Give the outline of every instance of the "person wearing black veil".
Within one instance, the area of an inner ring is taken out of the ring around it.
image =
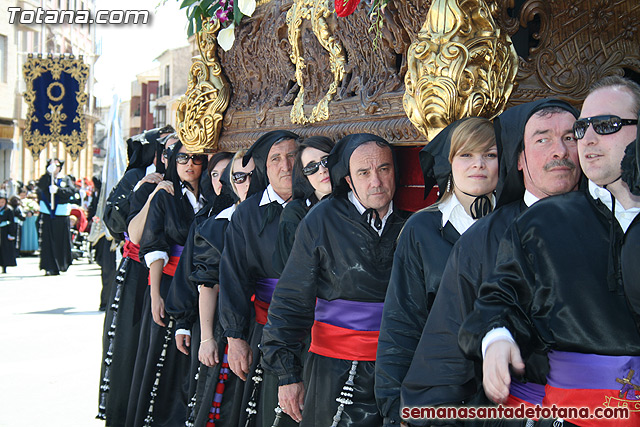
[[[637,220],[630,227],[626,234],[626,237],[621,250],[621,268],[626,295],[630,305],[634,312],[639,330],[640,328],[640,285],[640,262],[638,262],[638,254],[640,254],[640,226]],[[638,120],[636,140],[630,144],[626,149],[622,164],[622,179],[627,185],[633,195],[640,196],[640,113],[638,114]]]
[[[510,367],[519,375],[525,372],[525,362],[532,353],[546,354],[549,363],[543,406],[588,408],[589,413],[567,414],[561,419],[542,419],[538,425],[618,426],[640,424],[640,412],[630,411],[628,419],[590,419],[589,415],[614,405],[631,408],[640,398],[632,384],[638,384],[640,365],[640,334],[627,301],[620,271],[620,251],[627,231],[640,212],[640,197],[634,196],[621,178],[621,163],[626,147],[636,134],[635,123],[640,107],[640,85],[618,76],[608,76],[593,84],[583,104],[580,117],[573,125],[581,168],[589,183],[584,190],[546,198],[536,203],[519,216],[507,229],[501,240],[494,269],[480,287],[474,308],[460,328],[458,342],[467,357],[483,360],[483,388],[488,398],[499,403],[507,401],[511,384]]]
[[[71,238],[69,216],[76,193],[74,182],[60,171],[65,163],[58,159],[49,159],[47,163],[47,171],[42,175],[37,184],[37,191],[40,208],[40,269],[45,271],[45,275],[49,276],[56,275],[66,271],[72,262],[71,249]]]
[[[244,384],[229,368],[226,343],[218,320],[217,305],[218,300],[220,260],[224,245],[225,231],[238,204],[246,199],[254,168],[254,163],[252,158],[246,166],[242,166],[243,158],[247,150],[239,150],[221,174],[221,194],[216,200],[214,211],[218,213],[211,216],[196,228],[194,235],[192,268],[188,279],[191,291],[188,297],[183,298],[186,317],[199,321],[200,343],[192,341],[191,351],[197,360],[201,361],[196,392],[190,403],[191,407],[189,420],[193,425],[222,426],[236,426],[243,408],[241,408]]]
[[[283,270],[292,248],[296,230],[300,222],[312,207],[331,193],[331,182],[327,166],[328,156],[335,143],[329,138],[321,136],[313,136],[304,139],[297,147],[292,176],[292,201],[284,208],[280,220],[277,242],[273,257],[274,268],[280,274]]]
[[[105,225],[117,240],[124,240],[121,262],[116,271],[115,282],[111,289],[106,308],[103,330],[103,348],[101,360],[100,382],[98,414],[96,418],[105,420],[107,426],[117,426],[124,425],[126,417],[131,385],[131,378],[138,349],[144,293],[148,290],[148,271],[138,258],[139,245],[130,240],[127,232],[129,223],[141,210],[163,177],[166,159],[162,155],[166,143],[169,148],[178,138],[169,138],[174,129],[170,126],[159,129],[154,129],[128,139],[128,164],[127,171],[110,193],[105,206],[104,219]]]
[[[262,342],[266,368],[278,375],[280,408],[302,425],[320,425],[378,426],[383,422],[376,405],[373,386],[378,332],[397,238],[409,214],[393,207],[392,197],[395,193],[396,169],[392,149],[387,141],[375,135],[362,133],[347,136],[338,142],[329,156],[329,170],[333,187],[332,195],[313,208],[299,224],[291,254],[274,293]],[[311,343],[302,373],[301,360],[305,339],[311,333]]]
[[[181,425],[186,421],[187,410],[189,375],[189,358],[180,352],[172,342],[175,329],[175,320],[165,313],[165,301],[191,226],[198,212],[207,205],[207,197],[200,187],[200,179],[207,166],[207,156],[203,154],[188,154],[185,147],[178,140],[169,152],[165,180],[171,183],[172,192],[162,189],[156,192],[149,206],[140,242],[139,257],[149,269],[149,294],[145,294],[140,342],[148,342],[148,351],[137,353],[126,423],[131,426]]]
[[[437,203],[414,214],[407,222],[399,238],[384,307],[377,352],[375,389],[378,406],[385,419],[385,425],[400,424],[400,387],[410,365],[439,286],[443,269],[453,245],[464,232],[479,218],[488,214],[495,204],[494,192],[498,179],[498,151],[494,129],[491,121],[477,116],[456,121],[441,131],[419,154],[425,182],[425,192],[429,192],[434,184],[438,184],[440,195]]]
[[[402,385],[401,394],[401,406],[479,405],[488,403],[483,396],[475,396],[481,385],[475,364],[466,359],[458,347],[457,336],[460,325],[472,308],[479,286],[492,270],[496,258],[499,239],[514,219],[532,203],[548,194],[559,194],[576,189],[580,176],[577,160],[577,148],[572,128],[577,112],[569,103],[553,99],[545,99],[509,108],[493,121],[499,150],[499,180],[497,186],[497,209],[465,232],[454,245],[443,272],[440,285],[409,370]],[[538,385],[528,383],[533,390],[513,390],[518,399],[539,404],[543,392]],[[567,169],[563,172],[548,171],[547,165],[562,165]],[[411,420],[411,424],[422,425],[437,422],[434,420]],[[546,361],[541,360],[542,369],[536,365],[532,373],[543,372]],[[529,379],[544,381],[544,374]],[[456,424],[455,420],[440,420],[445,424]]]
[[[220,266],[219,318],[228,342],[228,360],[230,369],[245,382],[239,425],[245,425],[248,417],[250,424],[271,426],[275,416],[274,409],[277,405],[277,380],[260,368],[260,354],[258,348],[272,295],[279,276],[273,267],[272,255],[277,237],[279,219],[283,208],[291,198],[291,176],[298,135],[288,131],[277,130],[269,132],[261,136],[249,149],[243,160],[245,167],[252,158],[255,164],[250,183],[247,199],[238,206],[226,231],[223,251]],[[280,426],[287,424],[289,420],[282,420]]]
[[[214,196],[207,197],[207,204],[196,215],[192,223],[165,302],[166,311],[175,321],[175,346],[184,354],[190,356],[191,363],[189,371],[189,396],[193,396],[196,390],[197,383],[196,378],[199,368],[198,354],[198,343],[200,339],[200,332],[197,308],[198,292],[197,285],[190,280],[194,257],[194,237],[196,228],[210,217],[214,216],[227,206],[222,203],[224,196],[220,197],[220,174],[227,167],[234,153],[222,151],[213,155],[208,162],[207,173],[203,173],[199,188],[203,188],[204,180],[208,181],[208,188],[203,190],[205,194],[212,194],[207,192],[215,192]]]

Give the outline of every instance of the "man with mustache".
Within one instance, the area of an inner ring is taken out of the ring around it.
[[[541,201],[518,218],[509,228],[501,241],[495,270],[481,286],[474,310],[460,329],[459,344],[468,356],[483,357],[483,384],[486,395],[495,402],[506,402],[511,382],[509,367],[522,374],[525,367],[523,359],[536,352],[548,355],[549,367],[543,405],[562,407],[588,407],[592,415],[606,407],[626,407],[631,409],[628,419],[594,419],[570,416],[562,420],[542,420],[540,425],[617,426],[640,425],[640,412],[634,411],[640,396],[632,385],[640,383],[640,332],[627,302],[620,267],[620,251],[626,232],[640,211],[640,197],[633,195],[621,177],[621,162],[626,147],[634,139],[640,103],[640,85],[616,75],[595,82],[584,102],[580,117],[573,126],[578,143],[580,163],[588,182],[588,189]]]
[[[530,206],[543,198],[576,190],[580,176],[580,169],[576,166],[578,161],[577,146],[572,127],[579,113],[569,103],[555,99],[544,99],[509,108],[494,120],[494,127],[501,146],[500,173],[496,196],[498,209],[485,218],[481,219],[462,235],[453,248],[442,277],[441,283],[411,365],[402,385],[400,407],[455,405],[485,405],[489,403],[481,393],[481,377],[478,373],[479,367],[465,357],[458,345],[458,332],[461,324],[473,308],[478,289],[494,267],[500,239],[509,225]],[[540,404],[544,391],[545,358],[529,360],[529,366],[542,366],[543,375],[538,377],[539,367],[527,372],[529,382],[512,388],[511,394],[512,403],[527,402]],[[411,424],[423,425],[436,420],[410,420]],[[461,421],[448,420],[448,425]]]

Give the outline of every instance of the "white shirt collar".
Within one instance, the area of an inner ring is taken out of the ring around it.
[[[229,207],[221,211],[215,218],[216,219],[226,219],[230,221],[232,216],[236,209],[237,206],[238,205],[234,204]]]
[[[385,227],[387,220],[390,216],[393,211],[393,201],[391,201],[387,212],[384,217],[381,218],[382,224],[380,231],[376,229],[373,224],[375,219],[371,218],[370,226],[380,235],[381,235]],[[348,194],[348,198],[350,201],[356,208],[361,215],[367,210],[362,204],[351,190]]]
[[[157,169],[156,170],[156,165],[153,163],[151,163],[146,169],[145,176],[152,173],[155,173]]]
[[[191,205],[194,211],[194,213],[196,213],[205,205],[206,201],[202,195],[200,195],[199,200],[196,201],[196,198],[194,194],[185,187],[183,187],[182,190],[182,194],[185,195],[186,193],[187,198]]]
[[[615,212],[615,216],[619,223],[625,233],[634,219],[640,212],[640,207],[632,207],[626,210],[617,199],[616,201]],[[609,210],[612,210],[612,202],[611,193],[606,189],[597,185],[593,181],[589,180],[588,185],[590,195],[595,199],[601,200]]]
[[[273,188],[271,184],[269,184],[263,193],[259,206],[262,206],[270,203],[276,201],[284,207],[288,203],[278,195]]]
[[[454,194],[453,195],[443,203],[438,204],[438,208],[442,214],[442,226],[444,227],[449,221],[459,233],[462,234],[476,221],[468,214],[467,214],[463,206]]]
[[[527,207],[530,207],[535,203],[540,200],[540,199],[527,190],[526,190],[523,198],[524,202]]]

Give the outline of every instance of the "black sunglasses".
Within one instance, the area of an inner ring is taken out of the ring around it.
[[[246,180],[252,176],[253,172],[253,171],[247,173],[243,172],[236,172],[232,173],[232,178],[233,182],[237,184],[241,184],[245,182]]]
[[[634,119],[621,119],[620,117],[613,115],[600,115],[576,120],[573,126],[573,131],[576,138],[581,139],[583,138],[590,124],[592,125],[595,132],[600,135],[609,135],[618,132],[623,126],[630,125],[634,125],[638,123],[638,120]]]
[[[183,153],[178,153],[176,157],[176,161],[178,164],[185,165],[190,161],[191,159],[194,165],[199,165],[203,164],[205,159],[205,155],[199,154],[187,155],[189,154]]]
[[[305,176],[309,176],[314,174],[319,171],[320,166],[327,168],[328,162],[328,156],[324,156],[317,162],[311,162],[306,165],[308,166],[303,167],[302,171]]]

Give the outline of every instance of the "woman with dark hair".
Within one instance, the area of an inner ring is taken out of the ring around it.
[[[400,423],[400,388],[411,363],[440,283],[445,265],[454,244],[463,233],[479,218],[491,212],[495,203],[494,191],[498,182],[498,153],[494,128],[492,122],[483,118],[473,117],[456,121],[440,132],[420,153],[420,160],[425,180],[425,188],[428,192],[434,184],[438,185],[440,196],[437,203],[414,214],[406,223],[399,237],[384,306],[377,351],[375,393],[379,408],[387,423]]]
[[[300,222],[311,208],[326,196],[330,194],[332,189],[327,163],[328,156],[335,143],[329,138],[321,136],[313,136],[302,140],[297,149],[292,174],[292,201],[287,204],[281,215],[275,251],[273,255],[273,267],[279,274],[283,270],[292,248],[297,227]]]
[[[150,204],[140,242],[140,258],[148,266],[150,291],[145,300],[140,341],[148,340],[148,352],[138,352],[134,374],[134,382],[132,386],[126,425],[137,427],[143,425],[183,425],[186,417],[189,359],[173,346],[174,320],[165,314],[165,300],[191,225],[196,215],[207,203],[200,190],[200,178],[207,165],[207,156],[202,154],[189,154],[179,140],[168,154],[167,170],[164,178],[172,184],[173,195],[161,188],[155,195]]]
[[[21,199],[17,196],[12,196],[9,200],[9,204],[13,211],[15,225],[16,223],[15,239],[14,243],[16,256],[19,257],[20,255],[21,238],[22,232],[22,226],[24,221],[26,217],[21,205]]]
[[[15,245],[17,225],[14,220],[14,214],[13,209],[8,205],[6,193],[3,190],[0,194],[0,265],[2,268],[2,273],[6,273],[7,266],[16,266],[16,256]]]

